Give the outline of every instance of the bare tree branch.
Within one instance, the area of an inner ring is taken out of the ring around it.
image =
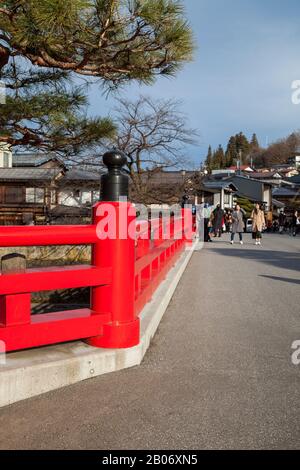
[[[186,147],[197,144],[197,132],[193,129],[188,128],[186,116],[180,110],[180,103],[176,100],[154,100],[148,97],[142,96],[135,101],[124,99],[118,99],[113,116],[118,128],[116,137],[109,141],[112,146],[125,152],[128,157],[127,171],[131,179],[134,198],[140,202],[144,202],[149,199],[153,200],[155,191],[152,184],[152,176],[163,171],[186,168],[190,163],[187,157]],[[98,164],[95,160],[86,163]]]

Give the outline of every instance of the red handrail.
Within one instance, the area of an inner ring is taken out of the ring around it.
[[[71,245],[92,244],[97,242],[96,227],[95,225],[70,225],[62,226],[56,225],[58,226],[6,226],[0,228],[0,247],[34,246],[57,245]]]
[[[192,225],[184,227],[184,213],[177,217],[135,221],[134,209],[130,203],[118,202],[109,203],[120,217],[116,217],[117,223],[117,235],[119,232],[119,221],[123,217],[125,208],[128,227],[136,223],[136,235],[134,240],[131,236],[102,239],[97,238],[97,224],[105,220],[105,210],[97,212],[105,202],[97,204],[94,208],[92,225],[12,227],[0,227],[0,247],[92,244],[92,264],[87,266],[69,266],[33,269],[29,269],[22,273],[0,275],[0,341],[4,341],[7,351],[33,347],[78,339],[85,339],[94,346],[116,348],[131,347],[139,343],[139,312],[150,299],[156,289],[183,250],[187,236],[193,229]],[[91,308],[31,316],[30,299],[31,293],[43,290],[91,287]]]

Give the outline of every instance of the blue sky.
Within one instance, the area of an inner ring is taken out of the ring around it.
[[[291,84],[293,80],[300,80],[300,0],[210,0],[184,0],[187,16],[193,28],[197,46],[194,62],[185,66],[175,79],[158,78],[157,83],[151,87],[131,85],[121,91],[122,95],[132,98],[142,93],[152,97],[165,98],[174,98],[182,100],[182,109],[188,117],[190,126],[197,129],[200,135],[198,147],[186,149],[197,165],[205,157],[209,143],[215,148],[219,144],[226,145],[229,136],[243,130],[249,138],[256,131],[260,142],[263,146],[300,128],[300,105],[293,105],[291,99]],[[93,85],[90,92],[91,114],[107,115],[114,105],[113,95],[106,99],[98,85]]]

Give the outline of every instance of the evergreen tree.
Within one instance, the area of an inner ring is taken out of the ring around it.
[[[288,136],[286,140],[286,143],[290,150],[291,154],[291,155],[295,152],[297,147],[298,147],[299,143],[299,133],[296,133],[294,132]]]
[[[212,169],[220,169],[224,168],[225,162],[225,158],[224,151],[221,145],[219,145],[217,150],[215,151],[214,151],[212,159]]]
[[[181,65],[191,59],[193,48],[192,32],[184,16],[184,8],[178,0],[127,1],[126,0],[7,0],[0,3],[0,71],[13,56],[21,56],[37,66],[75,72],[87,76],[98,77],[111,85],[134,79],[144,83],[152,82],[156,74],[173,75]]]
[[[225,167],[226,163],[225,160],[225,156],[223,148],[220,144],[217,151],[218,155],[218,157],[220,164],[220,169],[226,168]]]
[[[241,159],[241,163],[245,163],[247,160],[251,149],[251,145],[245,135],[241,132],[229,138],[225,154],[225,158],[224,167],[228,168],[229,167],[237,164],[237,161]]]
[[[88,104],[83,88],[75,87],[71,81],[71,74],[77,73],[86,77],[97,77],[104,86],[115,87],[122,83],[134,80],[149,84],[160,74],[172,76],[185,62],[191,59],[193,48],[192,32],[185,19],[182,5],[176,0],[127,1],[119,0],[8,0],[0,2],[0,80],[5,83],[7,91],[7,101],[5,106],[1,106],[0,127],[0,142],[7,142],[13,146],[22,146],[57,151],[70,155],[90,149],[114,134],[115,126],[111,119],[88,118],[86,110]]]
[[[246,137],[241,131],[240,133],[236,135],[236,152],[237,156],[241,159],[241,164],[245,163],[249,155],[250,149],[250,145],[247,138]]]
[[[214,170],[218,168],[219,166],[218,158],[217,153],[216,149],[215,151],[214,149],[212,156],[212,162],[211,169]]]
[[[236,142],[236,138],[235,136],[231,136],[229,140],[225,154],[225,163],[226,167],[230,167],[231,166],[236,162],[237,154]]]
[[[212,168],[212,150],[211,146],[209,146],[207,155],[205,161],[205,165],[208,171],[211,172]]]
[[[259,143],[256,135],[255,132],[252,136],[250,143],[250,148],[251,152],[255,151],[254,152],[258,150],[260,146],[259,147]]]
[[[17,146],[32,149],[37,148],[41,151],[53,151],[69,157],[80,154],[86,150],[91,151],[105,138],[112,138],[116,129],[114,124],[109,118],[89,118],[86,113],[87,99],[83,89],[72,85],[65,71],[43,71],[36,69],[25,70],[21,64],[17,66],[14,62],[3,69],[2,75],[5,79],[6,89],[6,105],[1,105],[0,124],[0,142],[7,143],[11,146]]]

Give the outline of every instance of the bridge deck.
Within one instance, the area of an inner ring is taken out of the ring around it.
[[[254,247],[248,235],[243,248],[238,244],[231,246],[223,240],[207,245],[203,251],[195,253],[181,281],[144,361],[141,366],[80,383],[0,410],[1,448],[96,448],[101,449],[160,448],[300,448],[300,366],[291,365],[292,342],[300,338],[300,240],[288,236],[270,235],[265,237],[263,247]]]

